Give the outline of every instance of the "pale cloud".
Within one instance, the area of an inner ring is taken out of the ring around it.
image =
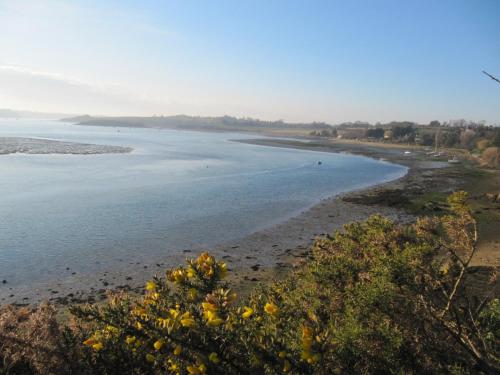
[[[32,0],[0,1],[0,50],[4,61],[0,61],[0,96],[2,107],[10,106],[21,109],[34,109],[44,111],[60,111],[96,114],[127,114],[133,115],[176,112],[188,108],[172,100],[170,94],[176,89],[155,77],[154,69],[143,68],[138,62],[136,49],[142,40],[167,42],[171,40],[179,40],[180,36],[163,25],[152,24],[141,10],[134,12],[103,2],[90,2],[81,3],[56,0]]]
[[[8,105],[17,108],[26,108],[40,110],[60,111],[81,113],[104,114],[144,114],[161,110],[168,110],[172,103],[167,99],[160,100],[148,94],[134,94],[116,85],[108,85],[85,82],[77,78],[71,77],[56,73],[37,70],[22,66],[5,64],[0,64],[0,97],[2,98],[4,107]]]
[[[80,80],[75,78],[66,76],[61,74],[43,71],[32,69],[18,65],[0,64],[0,70],[9,73],[32,76],[37,77],[41,77],[47,79],[65,82],[65,83],[73,85],[79,85],[91,87],[92,85],[87,84]]]
[[[197,115],[229,115],[261,117],[267,119],[282,119],[296,121],[311,121],[311,112],[320,119],[327,118],[332,112],[359,113],[359,109],[350,101],[335,97],[322,100],[318,98],[311,100],[311,96],[285,97],[283,93],[272,95],[258,95],[252,91],[243,96],[241,87],[238,94],[234,95],[231,90],[213,93],[203,90],[185,91],[182,96],[174,89],[178,97],[174,100],[161,91],[141,89],[137,87],[132,89],[112,83],[90,82],[62,74],[40,70],[18,65],[0,63],[0,99],[3,107],[42,111],[102,115],[128,115],[177,114],[181,113]]]

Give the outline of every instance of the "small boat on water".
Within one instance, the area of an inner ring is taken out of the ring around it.
[[[460,162],[460,160],[458,158],[454,157],[453,158],[448,160],[448,163],[453,164],[459,164]]]

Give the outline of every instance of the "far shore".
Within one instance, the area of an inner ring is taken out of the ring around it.
[[[286,221],[252,234],[239,240],[221,244],[210,249],[186,249],[178,254],[148,263],[121,265],[102,274],[77,276],[35,290],[30,288],[12,291],[13,296],[2,299],[0,303],[28,304],[47,299],[57,304],[64,305],[69,303],[92,302],[103,300],[109,290],[121,290],[141,292],[145,282],[156,273],[161,276],[167,268],[182,264],[186,257],[193,257],[202,250],[206,250],[227,262],[230,270],[230,280],[240,293],[246,294],[258,283],[278,278],[299,265],[307,258],[309,249],[315,238],[333,232],[349,222],[365,219],[374,214],[382,214],[397,222],[413,221],[418,212],[412,213],[406,204],[408,197],[437,193],[445,195],[464,186],[464,179],[459,172],[463,167],[432,159],[422,150],[359,143],[325,142],[306,139],[292,139],[266,138],[262,139],[236,140],[240,142],[273,147],[287,147],[327,152],[348,152],[407,166],[409,172],[402,178],[364,189],[343,194],[323,200],[311,208]],[[500,265],[497,252],[478,252],[478,265]]]

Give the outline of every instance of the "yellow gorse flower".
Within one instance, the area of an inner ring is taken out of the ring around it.
[[[314,354],[310,352],[302,352],[301,355],[301,359],[306,360],[308,364],[313,364],[319,361],[321,357],[318,353]]]
[[[206,253],[207,252],[203,253],[192,263],[196,269],[198,273],[200,273],[206,277],[212,277],[215,273],[214,267],[216,264],[215,258]],[[220,274],[225,272],[221,271]],[[219,264],[219,268],[220,270],[220,266]]]
[[[217,310],[217,306],[216,305],[209,302],[203,302],[202,305],[203,310],[206,311],[210,311],[215,312]]]
[[[182,315],[180,322],[183,327],[191,328],[195,326],[196,324],[195,320],[193,318],[188,311]]]
[[[316,354],[312,352],[313,336],[313,330],[307,326],[302,327],[302,340],[301,347],[302,345],[301,359],[306,361],[311,364],[315,363],[320,360],[320,356],[317,352]]]
[[[176,269],[178,270],[173,270],[169,275],[169,279],[173,282],[178,283],[182,282],[185,278],[186,275],[185,274],[183,270],[184,269]]]
[[[188,267],[186,271],[186,277],[191,278],[195,277],[196,273],[196,272],[193,268],[192,266],[188,266]]]
[[[167,328],[171,327],[173,322],[172,321],[170,318],[163,318],[159,317],[158,319],[157,317],[157,326],[164,329]]]
[[[247,306],[246,306],[242,309],[244,310],[242,314],[242,318],[246,319],[250,318],[253,314],[254,310],[251,308]]]
[[[180,369],[179,365],[172,360],[173,359],[169,359],[167,360],[168,370],[170,370],[171,372],[178,373],[179,373]]]
[[[222,324],[223,320],[218,316],[217,311],[217,307],[215,304],[208,302],[203,302],[202,304],[203,312],[203,316],[206,321],[208,326],[218,326]]]
[[[120,330],[118,328],[111,325],[107,325],[105,329],[107,332],[112,333],[116,333]]]
[[[179,316],[180,312],[179,310],[175,309],[171,309],[169,310],[170,316],[174,319],[175,319]]]
[[[233,292],[234,293],[229,294],[228,299],[227,297],[228,302],[232,302],[236,301],[237,297],[238,297],[237,293]]]
[[[223,262],[219,263],[219,275],[221,279],[226,277],[227,273],[227,264]]]
[[[94,345],[92,344],[96,343],[96,340],[94,338],[90,338],[84,341],[83,342],[84,345],[89,346]]]
[[[125,340],[125,341],[127,344],[131,344],[135,342],[134,341],[136,340],[136,337],[134,336],[127,336]]]
[[[307,326],[304,326],[302,329],[302,348],[305,350],[310,350],[312,345],[313,339],[313,332],[311,328]]]
[[[198,292],[196,288],[190,288],[188,291],[187,296],[188,294],[188,299],[191,300],[191,301],[196,299],[198,295]]]
[[[212,363],[216,364],[220,363],[220,358],[219,358],[217,353],[213,352],[208,356],[208,358]]]
[[[148,315],[146,311],[143,307],[136,306],[131,312],[132,315],[137,316],[144,320],[148,320]]]
[[[217,316],[216,312],[215,312],[211,310],[207,310],[203,312],[203,317],[207,320],[208,320],[215,318]]]
[[[163,340],[157,340],[153,345],[156,350],[160,350],[162,348],[164,344]]]
[[[252,366],[256,367],[260,367],[262,365],[262,361],[261,360],[258,356],[254,355],[251,358],[251,362]]]
[[[200,255],[196,260],[196,263],[199,265],[207,264],[208,265],[212,265],[215,263],[215,259],[209,253],[205,252],[201,254]]]
[[[150,291],[154,291],[156,289],[156,285],[154,281],[148,281],[146,284],[146,290]]]
[[[211,310],[207,310],[203,312],[203,315],[207,322],[206,324],[209,326],[218,326],[222,324],[224,322],[223,321],[217,314],[217,313]]]
[[[180,355],[181,351],[182,351],[182,347],[179,345],[177,345],[173,351],[173,354],[177,356]]]
[[[213,327],[219,326],[224,323],[223,319],[219,318],[220,317],[217,317],[210,319],[207,321],[207,325]]]
[[[201,364],[197,366],[196,365],[188,366],[187,367],[188,374],[193,375],[198,375],[205,374],[206,372],[206,366],[203,364]]]
[[[269,302],[265,304],[264,309],[266,313],[272,316],[276,316],[278,314],[279,310],[277,306],[274,304]]]
[[[283,371],[284,373],[288,373],[289,372],[291,368],[291,364],[290,363],[288,360],[285,360],[284,363]]]

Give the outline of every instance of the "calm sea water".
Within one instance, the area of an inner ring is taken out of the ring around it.
[[[324,153],[241,144],[230,140],[250,137],[242,134],[187,132],[147,129],[86,127],[51,121],[20,120],[0,120],[0,136],[21,136],[134,147],[131,154],[86,155],[0,155],[0,279],[7,279],[10,287],[54,281],[67,266],[81,274],[109,268],[119,260],[136,261],[150,259],[191,247],[208,246],[241,237],[285,219],[308,207],[327,196],[396,178],[406,173],[404,167],[357,156]]]

